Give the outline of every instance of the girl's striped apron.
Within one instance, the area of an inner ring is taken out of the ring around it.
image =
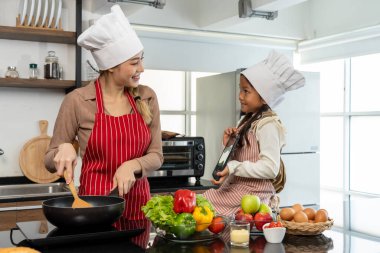
[[[252,194],[260,197],[261,201],[268,204],[270,198],[275,192],[274,188],[270,180],[265,179],[247,178],[230,175],[218,189],[209,189],[203,194],[208,200],[212,202],[216,212],[220,214],[229,216],[236,213],[241,205],[241,199],[244,194]],[[248,136],[250,147],[246,144],[241,148],[236,149],[232,155],[230,160],[236,160],[241,162],[246,161],[256,162],[258,160],[259,152],[259,148],[256,137],[253,131],[249,130]]]
[[[98,80],[95,82],[96,88],[96,96],[97,112],[95,116],[95,121],[82,162],[82,169],[80,179],[79,195],[107,195],[110,191],[113,185],[113,176],[120,165],[124,162],[144,155],[150,143],[151,138],[150,131],[136,107],[135,101],[127,90],[125,93],[133,109],[134,113],[116,117],[104,113],[101,85]],[[127,222],[146,219],[140,208],[150,199],[150,187],[147,178],[144,177],[137,180],[129,192],[124,196],[125,200],[125,209],[122,216],[114,225],[119,229],[125,229],[131,226]]]

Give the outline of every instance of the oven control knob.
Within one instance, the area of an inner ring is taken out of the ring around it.
[[[204,145],[203,144],[199,144],[197,147],[197,149],[201,151],[202,150],[204,149]]]
[[[198,164],[197,166],[198,170],[202,170],[204,168],[203,164]]]
[[[204,155],[202,154],[198,154],[197,156],[197,160],[203,161],[202,160],[204,159]]]

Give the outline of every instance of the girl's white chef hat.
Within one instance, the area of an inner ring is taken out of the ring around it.
[[[121,9],[119,5],[113,5],[111,8],[111,12],[101,17],[78,37],[78,45],[87,49],[90,50],[100,70],[106,70],[126,61],[138,53],[143,50],[143,46],[134,30],[131,26],[128,20]]]
[[[305,85],[305,78],[299,71],[295,70],[287,58],[283,55],[275,51],[271,51],[265,60],[241,72],[249,81],[251,84],[271,108],[273,108],[279,104],[284,100],[284,94],[288,91],[297,89]]]

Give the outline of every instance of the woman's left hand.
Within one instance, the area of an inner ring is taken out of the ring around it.
[[[217,175],[220,176],[219,180],[217,181],[214,179],[211,180],[211,182],[215,185],[221,185],[229,175],[229,170],[227,166],[221,171],[217,172]]]
[[[118,188],[119,196],[121,197],[128,193],[133,186],[136,180],[135,173],[138,174],[141,170],[140,164],[136,161],[133,160],[125,162],[117,169],[113,179],[113,186],[111,191],[117,187]]]

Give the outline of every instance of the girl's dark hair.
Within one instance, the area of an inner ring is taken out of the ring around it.
[[[250,144],[248,138],[248,133],[251,127],[251,124],[255,121],[262,118],[264,112],[271,111],[271,109],[267,104],[263,104],[261,108],[255,114],[250,112],[250,113],[245,114],[244,118],[241,121],[238,126],[238,128],[242,126],[243,126],[239,132],[239,133],[241,137],[238,142],[237,147],[241,147],[245,144],[243,144],[243,139],[245,139],[245,141],[249,146]]]

